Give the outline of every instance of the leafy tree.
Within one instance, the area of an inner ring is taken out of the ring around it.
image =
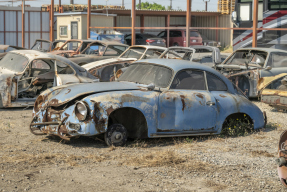
[[[145,9],[156,10],[166,10],[165,6],[158,4],[154,2],[155,3],[143,2],[141,4],[141,9]],[[137,9],[139,9],[139,4],[136,5]]]

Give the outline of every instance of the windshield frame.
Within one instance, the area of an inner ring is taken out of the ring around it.
[[[139,59],[135,58],[138,60],[140,60],[146,53],[148,49],[147,47],[139,46],[131,46],[123,52],[118,58],[127,59],[130,57],[123,57],[124,54],[128,51],[133,48],[144,48],[145,50],[142,55]],[[133,56],[132,58],[134,58]]]
[[[79,51],[79,50],[81,47],[83,43],[83,41],[79,40],[69,40],[65,42],[58,50],[63,51],[72,51],[76,52]],[[69,43],[73,43],[74,42],[79,42],[80,43],[76,50],[75,51],[73,50],[67,50],[69,49],[65,50],[62,48]]]
[[[136,65],[151,65],[165,68],[170,70],[171,72],[170,78],[168,82],[166,87],[157,87],[154,82],[152,83],[156,86],[155,87],[162,89],[168,89],[166,90],[170,89],[171,84],[174,78],[175,71],[171,68],[163,65],[152,63],[136,62],[138,63],[134,63],[129,66]],[[122,80],[122,81],[119,79],[121,78],[120,76],[118,80],[117,80],[118,82],[128,82],[135,83],[141,85],[147,85],[149,84],[145,84],[131,81]]]

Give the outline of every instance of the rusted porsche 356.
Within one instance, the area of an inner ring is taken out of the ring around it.
[[[97,79],[89,73],[83,68],[63,57],[32,50],[20,50],[16,51],[11,51],[6,54],[0,62],[0,108],[33,106],[34,103],[38,95],[42,92],[51,87],[74,83],[86,83],[95,81]]]
[[[49,89],[41,94],[37,99],[34,106],[33,117],[30,126],[31,132],[37,135],[41,134],[56,135],[68,141],[71,137],[84,136],[92,136],[104,134],[107,145],[119,146],[126,143],[127,137],[136,138],[151,138],[164,137],[220,134],[225,122],[235,119],[247,118],[254,129],[264,128],[265,122],[264,115],[258,107],[247,99],[239,89],[220,73],[210,67],[186,61],[173,59],[152,59],[138,61],[129,67],[116,82],[100,82],[92,84],[68,85]]]
[[[279,157],[276,161],[278,166],[278,172],[281,183],[287,188],[287,131],[284,131],[281,135],[280,137],[278,149],[278,153]]]
[[[275,76],[282,73],[287,73],[287,51],[277,49],[267,48],[242,48],[244,49],[239,49],[234,52],[221,64],[216,66],[216,69],[226,76],[234,83],[250,98],[254,97],[258,97],[261,90],[262,85],[259,85],[263,82],[262,78]]]

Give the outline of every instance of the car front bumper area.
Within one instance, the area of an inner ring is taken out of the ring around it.
[[[62,110],[57,110],[49,108],[40,111],[34,114],[31,122],[29,127],[31,132],[35,135],[54,135],[59,137],[65,140],[70,140],[71,137],[84,136],[90,136],[95,135],[100,133],[95,132],[95,125],[94,121],[90,118],[86,121],[79,121],[75,115],[74,106],[70,106],[69,108]]]

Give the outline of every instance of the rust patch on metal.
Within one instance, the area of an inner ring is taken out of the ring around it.
[[[52,99],[50,103],[53,105],[55,105],[59,103],[58,99]]]
[[[95,127],[99,134],[100,133],[101,133],[105,131],[104,126],[105,128],[106,120],[106,119],[101,117],[102,111],[99,109],[101,109],[100,106],[101,102],[96,102],[94,108],[93,119],[96,125],[95,126]]]
[[[181,100],[182,104],[182,111],[184,111],[186,106],[185,102],[184,98],[185,100],[185,96],[184,95],[180,95]]]
[[[121,100],[123,103],[126,102],[133,102],[137,101],[142,102],[147,102],[150,100],[147,98],[142,97],[131,95],[133,94],[124,94],[123,96],[122,94]]]
[[[110,115],[114,110],[112,106],[110,107],[106,110],[108,115]]]
[[[227,97],[226,96],[222,94],[218,95],[223,98]]]
[[[68,92],[64,94],[67,94],[71,92],[71,89],[68,89]]]
[[[199,93],[197,94],[196,95],[196,96],[202,99],[204,98],[203,94]]]

